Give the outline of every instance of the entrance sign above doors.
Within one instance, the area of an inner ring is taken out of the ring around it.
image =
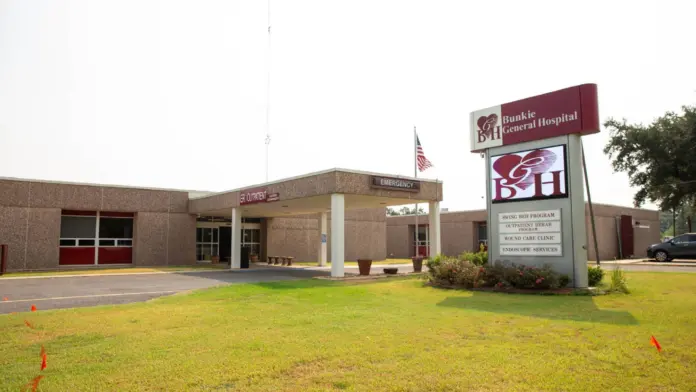
[[[470,113],[470,141],[471,152],[482,152],[486,149],[571,134],[590,134],[599,132],[599,116],[598,111],[597,88],[596,84],[584,84],[475,111]]]
[[[244,205],[260,203],[278,201],[279,199],[279,193],[268,193],[266,189],[255,188],[250,190],[240,191],[240,195],[239,204]]]
[[[371,176],[371,187],[376,188],[397,190],[413,192],[420,192],[420,181],[397,178],[377,176]]]
[[[266,189],[252,189],[250,190],[241,191],[240,194],[239,204],[242,205],[266,202],[267,197],[267,193]]]
[[[492,203],[498,203],[512,201],[526,201],[556,198],[564,198],[568,196],[566,157],[566,149],[565,145],[550,147],[491,156],[490,161],[490,171],[491,175],[490,188]]]

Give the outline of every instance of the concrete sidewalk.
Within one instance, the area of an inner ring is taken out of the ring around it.
[[[0,276],[0,282],[10,280],[53,278],[69,278],[90,276],[94,277],[103,276],[117,276],[140,275],[176,274],[181,274],[183,273],[190,274],[212,272],[229,271],[226,269],[212,268],[210,269],[184,270],[160,271],[125,272],[115,272],[95,273],[89,272],[91,273],[66,274],[58,273],[61,271],[56,271],[56,274],[47,273],[43,275],[12,276]]]
[[[671,262],[657,262],[652,259],[630,259],[626,260],[612,260],[600,261],[600,266],[627,265],[632,265],[636,266],[638,265],[645,266],[676,267],[696,267],[696,260],[675,260]],[[596,266],[596,261],[588,261],[588,266]]]

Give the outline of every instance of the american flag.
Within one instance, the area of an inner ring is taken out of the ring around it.
[[[416,135],[417,146],[416,153],[416,157],[418,169],[421,172],[429,168],[434,166],[425,156],[419,139]]]

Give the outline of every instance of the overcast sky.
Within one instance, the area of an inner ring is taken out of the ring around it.
[[[484,160],[469,151],[469,112],[478,109],[582,83],[598,83],[601,121],[611,116],[646,123],[669,110],[696,103],[696,77],[692,19],[696,9],[694,1],[531,1],[360,1],[271,1],[272,45],[270,131],[270,181],[335,167],[413,176],[413,125],[417,126],[423,149],[436,168],[419,175],[444,180],[444,206],[452,210],[484,208]],[[217,191],[265,182],[267,19],[266,1],[122,1],[46,1],[0,0],[0,176]],[[605,133],[584,137],[593,201],[631,206],[633,193],[624,174],[612,174],[609,160],[601,151],[609,136]]]

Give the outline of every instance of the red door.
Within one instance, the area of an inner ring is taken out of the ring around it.
[[[421,246],[415,247],[414,248],[414,255],[418,255],[426,257],[429,257],[429,247],[422,245]]]

